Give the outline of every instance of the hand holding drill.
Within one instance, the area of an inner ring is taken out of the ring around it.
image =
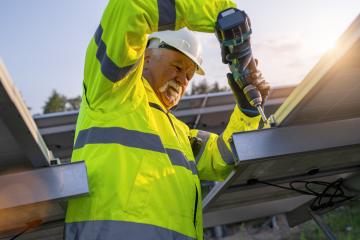
[[[216,27],[216,35],[221,45],[221,50],[223,63],[228,64],[231,71],[232,72],[227,74],[228,82],[236,99],[238,105],[242,112],[249,116],[256,116],[260,113],[264,122],[268,121],[267,120],[262,108],[269,93],[270,89],[270,85],[264,79],[261,73],[257,68],[258,61],[253,58],[250,41],[251,29],[250,21],[246,13],[237,9],[231,8],[220,13],[217,20]]]

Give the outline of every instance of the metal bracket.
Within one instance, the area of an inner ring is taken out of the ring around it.
[[[22,172],[9,174],[0,176],[0,181],[3,187],[0,190],[0,216],[2,210],[32,204],[48,201],[66,199],[72,197],[81,196],[89,193],[89,191],[85,161],[75,163],[59,165]]]
[[[329,240],[336,240],[336,239],[335,235],[334,235],[329,227],[324,222],[320,215],[318,215],[313,211],[309,209],[309,212],[312,218],[325,235]]]

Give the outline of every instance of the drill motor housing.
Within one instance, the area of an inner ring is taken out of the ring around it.
[[[220,42],[222,54],[222,61],[224,64],[228,64],[234,80],[243,92],[250,105],[259,109],[262,103],[262,99],[261,95],[255,86],[247,82],[247,80],[251,74],[257,71],[256,63],[253,57],[250,40],[250,36],[252,32],[250,19],[245,12],[234,8],[230,8],[220,13],[218,16],[215,28],[216,29],[215,33],[219,42]]]
[[[224,64],[231,64],[231,60],[226,58],[227,55],[231,53],[242,53],[241,61],[240,63],[243,67],[238,70],[245,70],[245,68],[251,59],[252,58],[252,54],[250,42],[250,36],[252,32],[250,20],[244,11],[236,9],[230,8],[220,13],[217,20],[216,27],[216,35],[219,41],[222,45],[225,54],[222,54],[223,58],[222,60]]]

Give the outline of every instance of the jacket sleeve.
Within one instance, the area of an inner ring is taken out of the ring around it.
[[[213,32],[216,19],[219,12],[230,7],[235,7],[235,4],[230,0],[127,0],[110,0],[104,12],[100,23],[88,47],[86,54],[83,85],[84,89],[83,100],[85,100],[90,108],[105,111],[113,106],[109,102],[116,95],[116,101],[120,104],[126,99],[130,97],[134,99],[138,99],[135,89],[136,85],[135,81],[140,81],[142,73],[143,61],[143,55],[147,41],[147,34],[157,31],[168,30],[176,30],[186,26],[193,31]],[[121,87],[121,91],[117,90]]]
[[[238,132],[254,130],[258,128],[260,119],[260,116],[254,117],[249,117],[242,113],[236,105],[229,122],[223,133],[219,135],[199,130],[190,130],[190,136],[196,136],[202,139],[202,145],[200,150],[195,159],[200,180],[221,181],[226,179],[230,172],[234,169],[235,163],[232,153],[229,141],[233,133]]]

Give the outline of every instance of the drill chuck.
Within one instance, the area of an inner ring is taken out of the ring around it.
[[[248,84],[243,90],[244,94],[246,97],[249,103],[254,107],[256,107],[261,116],[264,123],[267,122],[267,118],[263,110],[261,105],[262,103],[262,97],[260,93],[257,88],[253,85],[252,84]]]
[[[248,84],[247,86],[243,88],[243,91],[249,103],[254,107],[261,106],[262,100],[261,94],[259,92],[255,86],[251,84]]]

